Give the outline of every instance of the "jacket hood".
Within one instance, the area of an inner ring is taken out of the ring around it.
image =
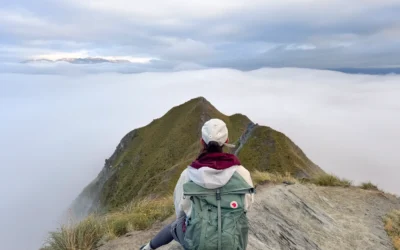
[[[230,167],[239,165],[241,164],[239,160],[235,155],[227,153],[202,153],[193,163],[192,161],[191,167],[194,168],[199,169],[203,167],[207,167],[219,170],[230,168]]]
[[[236,156],[231,154],[223,153],[207,153],[199,156],[188,168],[188,178],[198,185],[208,189],[213,189],[218,188],[223,186],[230,180],[232,176],[236,171],[238,166],[240,166],[240,162]]]
[[[202,186],[203,188],[212,189],[219,188],[225,185],[231,178],[236,171],[238,166],[233,166],[231,167],[223,170],[219,170],[208,167],[203,167],[199,169],[194,168],[192,167],[188,167],[188,176],[190,180],[191,180],[198,185]]]

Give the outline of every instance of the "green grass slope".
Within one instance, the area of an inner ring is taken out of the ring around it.
[[[201,127],[204,122],[212,117],[220,118],[226,122],[232,139],[238,138],[249,122],[248,118],[239,114],[229,117],[222,114],[203,98],[195,98],[179,106],[173,108],[162,117],[153,121],[147,126],[137,129],[125,144],[124,149],[116,155],[111,163],[111,167],[119,169],[106,182],[100,197],[102,205],[112,209],[120,206],[129,202],[133,199],[150,195],[155,196],[163,196],[171,192],[175,183],[179,177],[181,171],[197,156],[200,151],[199,140]]]
[[[293,176],[299,178],[310,178],[325,173],[321,169],[310,160],[298,146],[294,144],[291,140],[282,133],[265,126],[255,126],[251,133],[251,135],[238,153],[238,156],[245,167],[251,171],[265,171],[273,173],[289,173]]]
[[[104,169],[94,181],[87,186],[78,199],[82,201],[84,197],[92,198],[100,207],[106,210],[115,210],[137,199],[144,198],[156,198],[171,195],[181,172],[196,158],[200,151],[200,130],[205,121],[211,118],[219,118],[225,121],[228,127],[230,140],[238,145],[237,149],[231,152],[239,155],[243,165],[251,171],[265,171],[283,173],[289,172],[295,177],[311,177],[323,173],[321,169],[309,160],[305,154],[288,138],[283,134],[268,127],[254,125],[246,116],[239,114],[228,116],[221,113],[204,98],[199,97],[173,108],[162,117],[154,120],[146,126],[131,131],[123,138],[112,156],[106,162]]]

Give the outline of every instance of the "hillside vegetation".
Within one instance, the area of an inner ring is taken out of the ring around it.
[[[251,135],[245,143],[242,149],[238,152],[238,156],[244,166],[251,171],[255,170],[266,171],[273,173],[289,173],[295,177],[304,178],[308,178],[325,173],[309,159],[307,157],[298,146],[294,144],[291,140],[282,133],[265,126],[256,126],[252,131]]]
[[[62,226],[57,230],[50,233],[45,245],[41,250],[89,250],[94,249],[102,242],[108,241],[124,235],[130,231],[135,230],[143,230],[148,229],[157,221],[162,221],[171,215],[174,209],[172,196],[160,199],[145,199],[131,203],[116,211],[101,215],[92,214],[77,223],[72,219],[68,224]]]
[[[396,250],[400,250],[400,210],[394,210],[388,214],[384,219],[385,223],[385,229],[390,237],[391,237],[393,244]]]
[[[224,115],[218,111],[204,99],[195,99],[172,109],[161,118],[155,120],[145,127],[138,129],[131,133],[130,139],[126,142],[122,151],[110,162],[111,166],[119,170],[106,182],[100,198],[102,205],[112,209],[125,204],[135,198],[145,197],[149,195],[158,196],[163,196],[169,194],[172,190],[180,174],[187,165],[197,156],[200,151],[199,139],[201,126],[207,120],[212,117],[220,118],[226,122],[232,139],[237,139],[244,130],[249,120],[246,116],[236,115],[229,117]]]
[[[106,161],[101,172],[82,192],[72,204],[72,213],[79,222],[65,225],[50,234],[45,250],[85,250],[94,249],[108,241],[134,231],[150,229],[173,214],[172,193],[180,174],[200,153],[200,131],[203,123],[211,118],[221,118],[228,125],[230,142],[237,146],[229,152],[237,155],[245,167],[250,170],[255,186],[263,188],[263,184],[277,184],[284,183],[289,186],[296,185],[287,191],[279,187],[274,189],[273,193],[265,192],[257,196],[256,211],[250,215],[255,225],[265,212],[274,215],[267,218],[263,225],[271,225],[261,231],[256,228],[251,232],[263,235],[263,239],[272,238],[260,243],[254,234],[250,244],[250,249],[278,249],[296,245],[305,247],[296,249],[321,249],[315,246],[326,243],[318,237],[325,225],[351,233],[347,225],[347,219],[362,224],[350,211],[357,211],[360,207],[364,209],[360,214],[365,214],[372,209],[379,215],[383,212],[373,203],[363,204],[369,195],[389,208],[398,208],[399,200],[381,198],[382,192],[370,182],[364,183],[358,188],[353,187],[351,181],[326,173],[310,160],[296,144],[282,133],[268,127],[255,124],[242,114],[225,115],[220,112],[205,99],[200,97],[173,108],[160,118],[154,120],[148,125],[131,131],[122,138],[115,151]],[[399,212],[394,212],[385,218],[387,232],[392,238],[395,245],[399,243]],[[372,246],[376,243],[368,238],[373,236],[360,232],[353,237],[364,237],[366,242]],[[332,218],[342,219],[342,214],[336,212],[339,208],[345,216],[343,223],[333,223]],[[297,225],[299,220],[291,221],[292,215],[299,218],[306,215],[304,223]],[[297,224],[294,235],[289,234],[284,229]],[[149,235],[143,238],[135,239],[133,245],[148,239]],[[340,232],[335,232],[337,241],[345,237]],[[133,243],[128,239],[127,248],[122,247],[117,249],[131,249]],[[328,240],[332,232],[326,232],[325,236]],[[356,224],[354,230],[365,226]],[[276,248],[267,248],[270,244],[275,244]],[[346,204],[347,208],[343,209],[339,204]],[[349,239],[341,245],[347,246]],[[325,189],[332,188],[332,194]],[[375,232],[382,237],[383,232]],[[310,208],[306,201],[315,207]],[[108,249],[114,249],[112,243]],[[333,199],[328,201],[325,196]]]
[[[181,172],[196,158],[200,151],[200,130],[205,121],[211,118],[219,118],[225,121],[229,130],[230,141],[238,146],[230,152],[238,155],[243,165],[251,171],[267,171],[271,173],[284,175],[288,173],[295,177],[310,178],[324,172],[317,166],[288,138],[283,134],[271,128],[255,124],[242,114],[236,114],[229,116],[223,114],[204,98],[198,97],[171,109],[162,117],[154,120],[146,126],[131,131],[123,138],[112,156],[107,159],[103,170],[95,180],[85,188],[74,204],[74,211],[84,210],[88,213],[95,211],[105,212],[117,209],[137,199],[148,198],[158,198],[171,195],[176,182]],[[81,205],[85,204],[86,208],[82,210]],[[91,206],[87,205],[90,200]]]
[[[72,225],[64,226],[57,231],[51,233],[48,244],[55,249],[57,244],[70,245],[65,249],[86,249],[88,245],[96,244],[101,240],[105,240],[120,236],[131,230],[140,230],[148,228],[156,221],[162,220],[173,213],[171,196],[176,183],[182,171],[197,157],[201,150],[199,141],[201,136],[201,128],[204,123],[211,118],[218,118],[224,120],[228,127],[230,142],[236,145],[236,149],[224,149],[228,152],[238,155],[243,165],[250,170],[254,177],[255,184],[270,182],[275,183],[286,181],[295,183],[297,178],[314,178],[325,173],[308,158],[297,145],[283,134],[269,127],[257,125],[248,119],[245,115],[239,114],[228,116],[223,114],[204,98],[200,97],[188,101],[171,109],[163,116],[154,120],[146,126],[132,130],[123,137],[112,155],[106,159],[103,169],[98,175],[82,192],[72,204],[72,213],[80,223]],[[147,204],[157,205],[158,209],[152,209]],[[171,202],[158,202],[167,199]],[[89,242],[80,242],[87,238]],[[88,214],[95,214],[87,218]],[[149,201],[143,204],[143,200]]]
[[[322,186],[335,186],[348,187],[352,186],[352,181],[346,179],[342,179],[332,174],[323,174],[321,175],[320,175],[311,179],[311,182],[317,185]]]
[[[382,219],[386,214],[395,209],[400,209],[400,199],[392,195],[373,190],[364,190],[358,187],[318,186],[311,184],[278,185],[266,184],[257,187],[257,192],[253,206],[248,215],[250,223],[248,250],[348,250],[352,249],[373,250],[393,250],[393,244],[399,235],[399,212],[392,212],[387,218],[386,229],[390,231],[391,239],[385,231],[385,225]],[[122,250],[137,249],[149,240],[161,229],[162,225],[157,224],[149,230],[143,231],[132,231],[124,237],[111,241],[103,245],[99,250]],[[157,250],[183,250],[175,241],[168,245]]]

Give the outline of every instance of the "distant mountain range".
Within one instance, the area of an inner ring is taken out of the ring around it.
[[[66,62],[74,64],[89,64],[108,63],[132,63],[132,62],[128,60],[116,59],[118,60],[112,59],[108,59],[97,57],[87,57],[85,58],[64,58],[53,60],[47,59],[41,58],[43,59],[31,59],[20,62],[23,63],[43,63],[43,62],[47,63],[62,62]]]

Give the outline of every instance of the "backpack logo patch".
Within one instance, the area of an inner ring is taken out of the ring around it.
[[[230,203],[230,207],[234,209],[238,208],[238,203],[235,201],[233,201]]]

